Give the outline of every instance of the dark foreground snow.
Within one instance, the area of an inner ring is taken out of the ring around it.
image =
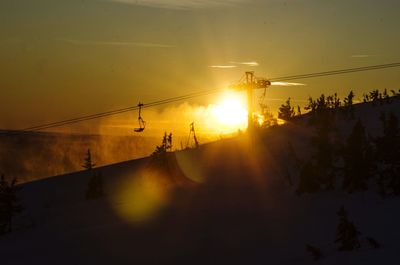
[[[85,192],[91,172],[83,172],[55,177],[23,185],[20,195],[25,211],[15,219],[15,231],[0,238],[1,264],[308,264],[314,262],[310,254],[305,251],[305,244],[317,246],[322,250],[323,258],[315,263],[326,264],[400,264],[400,198],[381,199],[372,183],[367,192],[348,194],[340,190],[320,192],[316,194],[298,196],[295,192],[295,185],[291,187],[283,171],[288,161],[285,153],[288,140],[292,143],[300,157],[307,157],[307,146],[313,131],[299,122],[267,130],[250,140],[246,135],[202,146],[198,149],[178,152],[168,157],[170,174],[164,174],[148,166],[149,158],[121,163],[95,169],[102,174],[106,196],[96,200],[85,200]],[[338,252],[334,243],[338,221],[336,212],[343,204],[360,233],[361,249],[351,252]],[[379,112],[384,109],[395,111],[399,116],[400,104],[396,102],[385,106],[358,105],[355,114],[363,119],[368,130],[373,134],[380,134]],[[341,133],[348,134],[354,121],[344,121],[339,125]],[[368,236],[375,238],[382,246],[378,249],[371,248],[364,239]]]

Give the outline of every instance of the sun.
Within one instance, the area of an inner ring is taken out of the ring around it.
[[[242,95],[234,93],[225,93],[222,97],[220,102],[214,106],[212,113],[221,131],[228,132],[233,132],[239,129],[245,129],[247,125],[247,110]]]

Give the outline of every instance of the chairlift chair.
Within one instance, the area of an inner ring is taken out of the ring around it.
[[[138,122],[139,126],[138,128],[134,128],[134,131],[138,133],[143,132],[145,128],[146,124],[146,123],[141,116],[141,112],[142,108],[144,105],[144,104],[139,102],[138,106],[139,108]]]

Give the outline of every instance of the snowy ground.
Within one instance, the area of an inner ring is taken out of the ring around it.
[[[286,153],[288,142],[292,143],[298,155],[305,158],[308,154],[307,147],[313,131],[300,121],[268,130],[249,140],[246,135],[201,146],[199,149],[182,151],[170,155],[171,170],[177,174],[163,175],[148,166],[149,158],[125,162],[95,169],[102,173],[106,196],[96,200],[85,200],[85,192],[91,173],[80,172],[24,184],[20,197],[25,210],[16,220],[15,231],[0,238],[1,264],[306,264],[313,263],[312,257],[305,250],[305,243],[321,247],[324,257],[315,263],[326,264],[399,264],[400,234],[400,198],[381,199],[372,185],[369,191],[350,195],[339,190],[299,196],[285,177],[284,166],[288,162]],[[353,252],[338,252],[334,243],[338,220],[336,212],[343,204],[361,234],[362,248]],[[395,111],[400,118],[400,101],[387,105],[359,104],[356,108],[356,117],[360,117],[371,134],[378,135],[380,131],[379,115],[382,110]],[[339,125],[340,134],[348,135],[355,121],[342,121]],[[370,248],[365,241],[366,235],[375,238],[382,246],[378,249]]]

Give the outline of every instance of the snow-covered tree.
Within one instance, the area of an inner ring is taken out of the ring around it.
[[[344,173],[343,188],[349,192],[363,191],[368,189],[368,179],[372,176],[373,172],[372,161],[372,153],[370,144],[366,135],[364,126],[360,120],[358,120],[355,125],[348,139],[347,140],[346,145],[343,151]]]
[[[20,188],[16,185],[17,181],[15,178],[9,183],[5,178],[3,174],[0,179],[0,235],[7,233],[12,231],[12,220],[15,215],[23,210],[23,209],[17,198],[17,193]]]
[[[348,219],[347,211],[345,210],[343,206],[337,211],[337,215],[339,218],[339,224],[337,228],[337,234],[336,238],[335,243],[338,244],[338,250],[341,251],[351,251],[360,248],[360,243],[358,237],[361,233],[357,230],[354,224],[350,221]]]

